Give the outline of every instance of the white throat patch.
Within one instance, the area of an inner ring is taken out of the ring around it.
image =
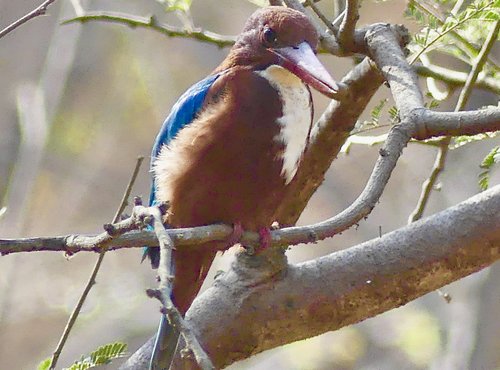
[[[282,67],[276,65],[272,65],[265,70],[256,72],[258,74],[268,80],[272,87],[278,91],[283,105],[283,115],[276,120],[281,129],[275,140],[284,143],[285,149],[281,156],[283,160],[283,166],[281,174],[285,179],[285,184],[290,183],[297,171],[301,158],[306,146],[310,127],[312,119],[312,109],[310,92],[304,83],[295,75]]]

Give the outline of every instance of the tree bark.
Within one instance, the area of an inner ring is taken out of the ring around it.
[[[265,350],[341,328],[403,305],[427,293],[486,267],[498,260],[500,255],[500,184],[446,210],[380,237],[348,249],[297,265],[288,265],[284,255],[279,264],[263,256],[248,256],[243,253],[238,255],[230,270],[216,280],[213,286],[196,299],[185,318],[197,332],[198,339],[218,369]],[[129,359],[122,369],[145,369],[152,346],[151,339]],[[184,366],[182,360],[178,358],[176,364]]]

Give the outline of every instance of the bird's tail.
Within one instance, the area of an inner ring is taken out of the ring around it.
[[[200,289],[216,254],[216,245],[205,244],[198,250],[189,250],[185,251],[177,250],[173,251],[171,271],[174,275],[173,288],[171,297],[174,304],[181,314],[184,316]],[[150,370],[168,370],[175,354],[178,343],[179,331],[170,324],[166,316],[162,315],[150,363]]]
[[[150,370],[168,370],[172,361],[174,355],[176,351],[179,335],[180,334],[178,330],[170,324],[166,316],[162,315],[154,346],[150,363]]]

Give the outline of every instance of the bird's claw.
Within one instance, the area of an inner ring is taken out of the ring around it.
[[[260,237],[260,242],[259,251],[261,251],[267,249],[271,244],[272,239],[271,234],[271,229],[264,227],[265,228],[260,228],[258,232]]]
[[[241,222],[237,222],[233,224],[233,230],[229,237],[228,238],[227,242],[228,248],[229,248],[240,242],[242,236],[244,231]]]

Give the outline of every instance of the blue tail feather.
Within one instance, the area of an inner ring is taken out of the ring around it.
[[[168,370],[175,354],[179,337],[179,331],[169,323],[167,318],[164,314],[161,319],[151,358],[150,366],[150,370]]]

